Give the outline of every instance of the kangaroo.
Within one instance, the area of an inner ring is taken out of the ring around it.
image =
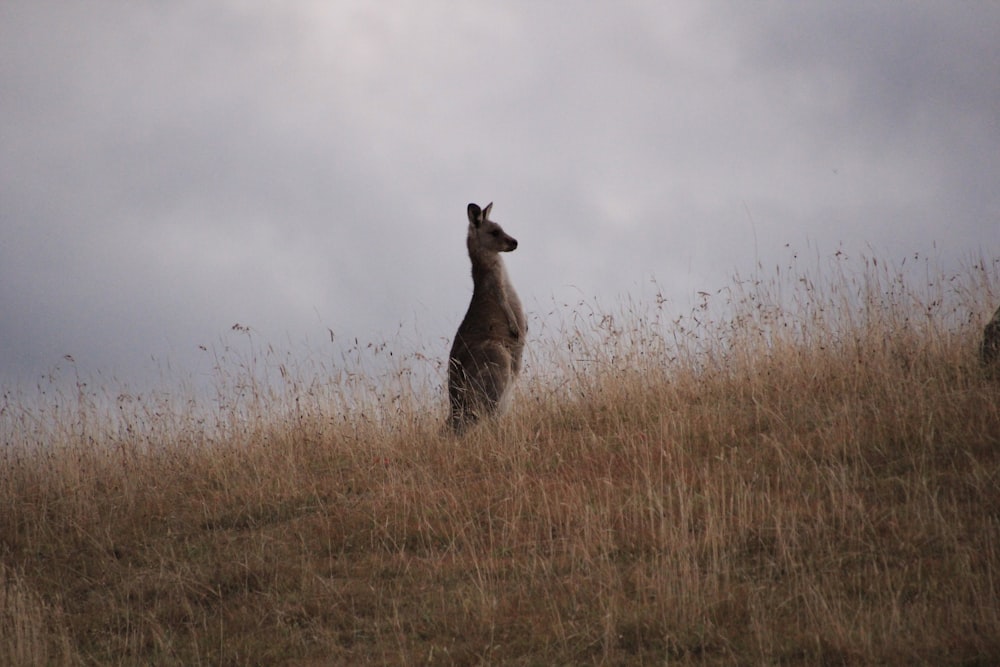
[[[521,358],[527,331],[527,325],[520,301],[511,283],[499,253],[514,251],[519,243],[489,218],[492,202],[482,209],[473,202],[467,206],[469,220],[467,246],[472,268],[473,293],[468,310],[458,329],[449,355],[449,370],[450,428],[460,436],[481,418],[495,414],[504,407],[504,399],[521,367]]]

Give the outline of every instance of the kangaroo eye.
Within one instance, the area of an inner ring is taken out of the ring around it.
[[[498,230],[493,230],[490,234],[494,237],[499,237],[500,235],[500,231]]]

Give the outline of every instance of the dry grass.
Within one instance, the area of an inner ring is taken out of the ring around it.
[[[336,370],[323,376],[271,360],[267,351],[227,372],[222,362],[219,396],[210,406],[161,397],[98,399],[79,383],[79,395],[5,396],[0,421],[4,441],[0,477],[0,661],[4,664],[660,664],[666,662],[717,664],[998,664],[1000,652],[1000,386],[980,369],[975,354],[982,317],[994,311],[997,265],[976,265],[963,277],[914,282],[871,261],[854,267],[841,258],[828,265],[826,282],[804,275],[735,282],[683,318],[665,321],[661,303],[627,305],[611,312],[580,304],[558,333],[541,333],[512,414],[457,441],[442,434],[444,396],[422,384],[410,367],[432,364],[418,354],[396,363],[392,377]]]

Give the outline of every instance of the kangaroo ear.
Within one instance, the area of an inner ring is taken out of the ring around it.
[[[491,201],[485,208],[483,211],[483,220],[485,220],[489,219],[489,217],[493,204]]]
[[[467,209],[469,222],[475,226],[479,225],[485,217],[482,211],[478,205],[474,203],[469,203]]]

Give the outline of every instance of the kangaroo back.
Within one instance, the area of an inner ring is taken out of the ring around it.
[[[471,202],[467,210],[469,219],[467,246],[472,267],[473,293],[469,307],[455,337],[449,359],[450,426],[457,433],[461,433],[481,418],[497,413],[504,405],[504,399],[520,369],[527,324],[520,301],[510,281],[500,254],[517,248],[517,241],[506,233],[499,224],[489,219],[492,202],[483,209]]]

